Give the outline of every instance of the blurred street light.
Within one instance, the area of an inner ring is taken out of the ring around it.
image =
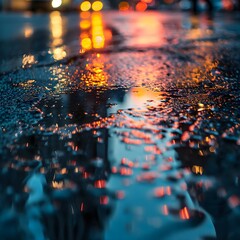
[[[62,0],[52,0],[52,6],[53,8],[57,8],[61,6],[62,4]]]
[[[103,3],[100,1],[95,1],[94,3],[93,1],[92,7],[93,11],[98,11],[102,10],[103,6]]]
[[[83,1],[80,6],[80,10],[85,12],[90,10],[91,8],[91,3],[88,1]]]

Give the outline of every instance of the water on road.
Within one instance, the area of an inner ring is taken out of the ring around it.
[[[104,12],[100,13],[67,13],[53,12],[49,14],[1,14],[0,21],[3,33],[0,37],[0,73],[1,81],[0,130],[1,184],[0,231],[4,239],[56,239],[107,239],[111,240],[132,239],[238,239],[240,235],[237,225],[240,205],[239,182],[240,171],[239,158],[240,133],[239,84],[240,65],[239,50],[239,15],[217,14],[214,19],[203,15],[193,17],[186,13],[161,13],[157,12],[133,13]]]

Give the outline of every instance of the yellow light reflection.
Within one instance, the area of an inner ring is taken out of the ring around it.
[[[84,37],[81,41],[81,45],[83,49],[88,50],[92,49],[92,43],[91,38],[87,37],[85,39]]]
[[[82,79],[84,83],[85,86],[90,87],[103,87],[107,86],[109,77],[107,72],[106,71],[106,66],[104,62],[104,56],[99,54],[95,54],[97,55],[92,56],[92,60],[86,66],[86,72],[83,73]]]
[[[50,13],[50,27],[52,35],[53,41],[52,46],[54,47],[58,45],[62,44],[63,26],[63,22],[62,17],[60,13],[61,12],[55,11]]]
[[[212,34],[213,22],[212,20],[205,18],[201,18],[196,16],[192,16],[190,19],[191,27],[186,35],[188,39],[197,39],[202,37],[206,37],[206,35]]]
[[[33,64],[36,63],[34,55],[23,55],[22,62],[22,67],[24,68],[25,67]]]
[[[103,7],[103,3],[100,1],[96,1],[94,2],[93,2],[92,6],[92,10],[95,11],[101,11]]]
[[[105,47],[106,39],[111,42],[112,37],[112,33],[110,29],[105,29],[103,22],[102,16],[100,12],[94,12],[90,14],[80,13],[81,20],[79,25],[81,29],[80,39],[80,43],[81,47],[80,53],[94,49],[101,49]],[[106,56],[97,52],[92,54],[90,59],[88,61],[84,70],[81,74],[81,85],[88,88],[97,87],[103,88],[108,85],[109,76],[106,70],[107,70],[108,64],[107,66]]]
[[[185,69],[185,75],[187,79],[191,81],[192,84],[198,84],[204,81],[204,80],[203,76],[202,78],[203,72],[209,72],[211,73],[211,71],[217,68],[218,64],[217,62],[213,60],[211,55],[206,55],[204,61],[203,63],[202,61],[201,67],[199,66],[193,67],[195,68],[187,67]],[[211,81],[215,81],[217,77],[211,74],[210,74],[211,78]],[[199,108],[199,109],[203,109],[204,108],[204,104],[202,107],[198,102]],[[201,50],[202,49],[199,49],[199,55]]]
[[[104,30],[103,26],[102,17],[101,13],[93,13],[92,16],[92,36],[93,48],[97,49],[102,48],[104,47],[105,43]]]
[[[91,8],[91,3],[89,1],[85,1],[81,3],[80,7],[81,11],[86,12],[90,10]]]
[[[63,181],[58,182],[56,181],[52,181],[52,187],[56,189],[62,189],[64,184],[63,185]]]
[[[24,29],[24,34],[25,38],[28,38],[32,36],[33,32],[33,28],[30,26],[26,26]]]
[[[53,50],[53,58],[56,60],[60,60],[67,56],[66,52],[63,47],[59,47],[54,49]]]
[[[203,167],[201,166],[195,165],[192,167],[192,171],[196,174],[200,174],[201,176],[203,173]]]
[[[52,11],[50,15],[50,28],[52,36],[51,51],[52,49],[53,58],[56,60],[60,60],[66,57],[67,55],[67,54],[64,47],[61,46],[59,46],[63,44],[63,20],[60,12],[56,11]]]
[[[70,78],[67,74],[67,72],[68,70],[64,68],[60,68],[59,66],[54,66],[49,69],[52,76],[49,78],[50,80],[55,82],[54,85],[54,92],[58,94],[58,93],[62,93],[62,91],[66,90],[67,87],[69,90]],[[58,129],[58,125],[57,123],[55,128],[56,130]],[[55,56],[58,57],[58,55]],[[61,59],[61,54],[60,57]]]
[[[102,14],[99,12],[94,12],[89,15],[90,14],[84,14],[88,12],[83,13],[80,14],[81,20],[79,24],[79,25],[81,29],[80,40],[80,47],[81,45],[80,53],[82,53],[86,51],[86,50],[97,49],[101,49],[105,47],[106,42],[110,42],[112,38],[112,32],[110,29],[106,29],[103,23]]]
[[[25,82],[19,83],[19,86],[26,88],[32,87],[35,81],[36,80],[28,80]]]

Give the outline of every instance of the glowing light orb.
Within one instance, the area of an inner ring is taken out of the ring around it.
[[[83,40],[82,38],[81,44],[84,49],[88,50],[92,49],[92,42],[90,38],[84,38]]]
[[[120,2],[119,5],[119,10],[121,11],[125,11],[129,10],[130,6],[128,2],[122,1],[124,2]]]
[[[147,9],[147,4],[144,2],[138,2],[136,6],[136,10],[139,11],[143,12],[144,11]]]
[[[93,1],[92,7],[93,11],[101,11],[103,7],[103,3],[100,1],[95,1],[94,3]]]
[[[61,6],[62,4],[62,0],[52,0],[52,6],[53,8],[57,8]]]
[[[81,3],[80,7],[81,11],[85,12],[90,10],[91,8],[91,3],[89,1],[85,1]]]

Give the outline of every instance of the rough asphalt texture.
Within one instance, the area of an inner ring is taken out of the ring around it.
[[[177,239],[192,239],[224,239],[238,239],[240,235],[238,228],[240,198],[239,185],[240,167],[239,163],[240,151],[240,91],[239,87],[240,71],[240,17],[239,13],[217,13],[211,17],[204,15],[192,16],[188,13],[168,12],[124,13],[108,12],[85,15],[77,13],[61,14],[54,12],[50,14],[1,13],[0,18],[2,33],[0,37],[0,93],[0,116],[1,200],[0,230],[3,234],[3,239],[15,239],[16,235],[7,226],[10,221],[18,228],[18,235],[25,239],[76,239],[160,239]],[[27,224],[22,224],[22,218],[26,220]]]

